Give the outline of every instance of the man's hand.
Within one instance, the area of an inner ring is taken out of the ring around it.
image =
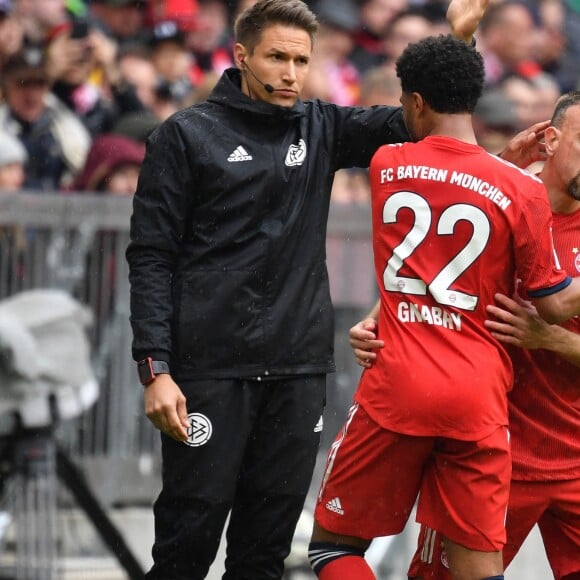
[[[446,17],[453,35],[467,43],[471,43],[474,34],[480,22],[489,3],[489,0],[452,0],[447,10]]]
[[[358,364],[363,367],[370,368],[376,359],[376,349],[384,348],[384,342],[381,340],[377,340],[376,335],[377,321],[373,318],[368,318],[359,322],[350,329],[349,334],[349,342],[354,352]]]
[[[543,161],[547,158],[544,140],[544,133],[546,128],[551,124],[550,120],[537,123],[525,130],[515,135],[510,141],[504,150],[499,156],[503,159],[512,163],[521,168],[526,168],[536,161]]]
[[[115,85],[120,81],[121,75],[116,62],[118,48],[116,42],[107,37],[103,32],[96,29],[91,32],[88,40],[96,63],[104,71],[107,82],[111,85]]]
[[[486,306],[486,311],[496,319],[494,320],[486,320],[484,324],[494,338],[506,344],[529,349],[546,348],[550,341],[550,332],[551,326],[541,318],[533,305],[516,297],[515,301],[502,294],[496,294],[495,298],[499,306],[491,305]]]
[[[63,79],[73,66],[86,59],[87,39],[72,39],[67,33],[61,33],[54,38],[47,47],[47,71],[52,81]]]
[[[160,430],[177,441],[185,441],[187,437],[187,429],[189,425],[186,406],[186,399],[178,385],[174,382],[169,374],[160,374],[150,383],[146,386],[144,398],[146,415],[153,424]]]

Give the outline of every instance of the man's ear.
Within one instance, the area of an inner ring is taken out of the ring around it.
[[[426,104],[421,94],[417,92],[413,92],[411,95],[412,99],[412,103],[415,110],[419,115],[422,114],[425,108],[425,104]]]
[[[544,140],[545,144],[546,152],[549,156],[552,156],[558,147],[560,141],[561,131],[555,127],[550,126],[545,129],[544,134]]]
[[[243,68],[243,64],[244,60],[247,55],[246,49],[241,43],[236,43],[233,48],[234,64],[235,62],[236,67],[240,69]]]

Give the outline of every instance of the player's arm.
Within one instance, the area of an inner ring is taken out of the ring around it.
[[[355,355],[358,364],[363,367],[370,368],[376,359],[376,350],[384,347],[384,342],[377,339],[377,335],[378,315],[380,307],[380,301],[377,301],[365,318],[353,326],[349,332],[349,342]]]
[[[453,35],[469,44],[472,42],[473,36],[483,16],[489,2],[489,0],[452,0],[447,10],[446,17]]]
[[[553,324],[561,322],[580,314],[580,277],[574,278],[570,284],[558,292],[542,297],[533,297],[533,303],[541,317],[549,323]]]
[[[531,303],[523,301],[517,296],[515,300],[501,294],[496,294],[497,305],[491,305],[487,307],[487,312],[494,317],[494,320],[486,320],[485,325],[495,338],[504,343],[528,349],[545,349],[553,352],[576,366],[580,367],[580,335],[557,325],[549,325],[539,314],[535,307]]]

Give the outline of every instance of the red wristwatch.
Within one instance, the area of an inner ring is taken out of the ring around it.
[[[154,360],[150,356],[137,363],[137,368],[139,379],[142,385],[146,385],[153,381],[158,374],[170,374],[169,364],[167,362]]]

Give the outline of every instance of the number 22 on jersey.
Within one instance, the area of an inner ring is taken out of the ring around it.
[[[437,222],[433,223],[433,212],[426,199],[414,192],[400,191],[389,197],[383,207],[383,223],[389,225],[397,222],[397,217],[400,210],[407,209],[412,212],[413,218],[411,229],[395,247],[383,272],[383,281],[385,291],[416,295],[425,295],[429,292],[438,303],[470,311],[476,310],[479,296],[452,289],[452,285],[463,273],[467,271],[489,244],[491,228],[487,215],[480,209],[472,205],[461,203],[449,205],[441,214]],[[445,265],[440,270],[429,283],[419,278],[407,277],[399,275],[404,263],[412,256],[419,256],[424,246],[424,242],[431,228],[435,228],[436,236],[450,236],[454,234],[456,224],[463,219],[472,225],[472,235],[459,252]]]

